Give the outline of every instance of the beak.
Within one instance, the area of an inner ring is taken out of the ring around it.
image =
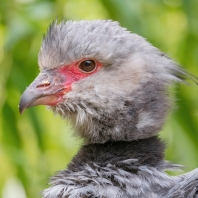
[[[55,106],[55,105],[63,100],[63,96],[66,90],[65,86],[66,78],[65,76],[58,73],[54,70],[50,70],[50,71],[43,72],[39,74],[31,84],[26,89],[22,95],[21,100],[20,98],[19,109],[20,113],[24,113],[22,112],[27,108],[39,105],[46,105]]]

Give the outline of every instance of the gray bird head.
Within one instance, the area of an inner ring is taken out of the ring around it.
[[[74,126],[76,134],[84,139],[88,143],[102,143],[108,141],[114,141],[123,140],[127,141],[146,138],[156,135],[164,123],[167,114],[171,107],[171,101],[168,93],[167,88],[172,82],[182,82],[182,77],[187,75],[185,71],[180,68],[170,59],[140,36],[131,33],[124,28],[120,27],[118,23],[107,20],[96,20],[92,21],[71,21],[58,23],[54,22],[50,27],[46,36],[44,37],[38,58],[40,73],[33,83],[29,86],[23,94],[20,105],[21,113],[25,108],[42,104],[48,105],[55,112],[66,118],[70,118]]]

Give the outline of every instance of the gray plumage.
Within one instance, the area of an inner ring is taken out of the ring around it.
[[[170,100],[167,94],[167,86],[174,81],[182,81],[178,76],[185,74],[183,70],[176,66],[174,62],[149,43],[143,38],[135,34],[132,34],[119,26],[118,23],[110,21],[102,21],[98,20],[94,21],[63,22],[59,24],[54,23],[50,28],[48,33],[43,42],[39,55],[39,64],[41,69],[51,69],[84,58],[96,59],[104,64],[104,68],[94,75],[73,84],[72,91],[65,95],[65,102],[58,105],[53,110],[59,113],[63,116],[71,117],[74,124],[76,133],[90,143],[102,143],[111,140],[124,140],[128,141],[150,137],[156,134],[160,129],[164,123],[165,118],[170,108]],[[130,117],[126,112],[131,112]]]
[[[39,54],[39,64],[41,72],[52,70],[84,58],[97,60],[103,64],[102,68],[97,72],[72,84],[72,90],[64,95],[64,100],[50,109],[66,118],[71,119],[76,135],[84,139],[84,145],[66,170],[61,171],[51,181],[51,186],[43,192],[43,198],[70,198],[77,197],[118,198],[122,197],[129,198],[137,197],[144,198],[148,197],[153,198],[165,197],[166,198],[183,197],[195,198],[198,187],[198,169],[186,174],[178,176],[169,176],[163,171],[178,168],[176,165],[171,165],[164,161],[163,156],[164,148],[163,144],[156,136],[163,125],[167,115],[173,105],[173,101],[167,89],[173,82],[183,82],[183,78],[190,76],[173,61],[143,38],[120,27],[118,23],[107,20],[97,20],[93,21],[71,21],[58,23],[54,22],[50,27],[47,34],[44,38]]]

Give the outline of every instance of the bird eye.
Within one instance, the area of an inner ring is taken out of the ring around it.
[[[86,61],[81,62],[79,66],[79,69],[83,71],[88,73],[94,71],[96,67],[96,65],[95,61],[91,60],[84,60]]]

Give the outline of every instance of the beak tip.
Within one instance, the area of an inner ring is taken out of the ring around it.
[[[21,107],[23,106],[19,105],[18,107],[19,109],[19,113],[22,114],[23,113],[25,109]]]
[[[33,93],[32,95],[29,89],[26,89],[23,93],[20,100],[18,107],[19,109],[19,113],[22,114],[25,110],[25,109],[29,108],[32,101],[34,101],[35,96]]]
[[[19,110],[20,115],[22,115],[22,114],[24,111],[20,109]]]

